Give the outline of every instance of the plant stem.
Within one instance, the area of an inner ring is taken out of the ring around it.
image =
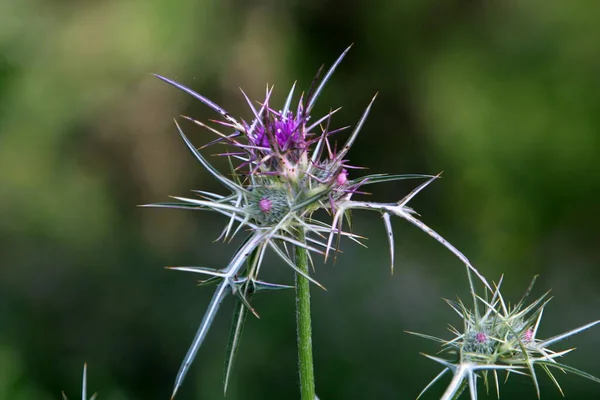
[[[297,328],[298,355],[300,382],[301,400],[315,400],[315,394],[314,371],[313,365],[312,344],[311,312],[310,305],[310,284],[309,280],[296,273],[296,306]],[[308,274],[307,250],[299,246],[296,246],[295,253],[295,261],[298,269]],[[305,239],[305,234],[303,230],[300,230],[297,236],[297,240],[304,243]]]

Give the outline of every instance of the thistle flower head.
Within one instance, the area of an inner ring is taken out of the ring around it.
[[[493,376],[498,398],[499,394],[499,384],[498,371],[506,371],[507,379],[510,373],[530,376],[535,386],[537,397],[541,396],[535,366],[540,367],[550,378],[562,395],[562,390],[552,371],[556,369],[562,372],[570,372],[600,383],[600,379],[574,368],[558,362],[557,360],[574,349],[554,351],[549,346],[592,327],[600,322],[596,321],[548,339],[537,339],[537,332],[540,325],[544,309],[550,300],[547,293],[526,306],[525,301],[535,282],[535,278],[520,301],[513,307],[506,303],[500,291],[502,278],[493,291],[486,290],[487,296],[482,297],[476,294],[470,273],[469,278],[473,300],[473,307],[469,309],[460,301],[446,301],[450,306],[464,321],[461,330],[450,326],[450,331],[454,334],[454,338],[448,340],[411,332],[407,332],[440,343],[442,347],[441,352],[448,354],[447,359],[424,355],[445,367],[442,372],[433,379],[421,393],[419,397],[448,371],[452,372],[453,378],[442,398],[444,400],[457,398],[468,384],[472,400],[477,400],[477,379],[482,376],[486,390],[489,390],[490,372]]]
[[[438,176],[424,175],[398,175],[374,174],[352,178],[348,171],[353,168],[345,159],[356,140],[367,118],[375,97],[370,102],[342,146],[337,148],[332,136],[349,127],[330,129],[332,118],[339,108],[317,118],[311,115],[316,102],[324,87],[348,51],[349,47],[337,59],[321,80],[317,77],[307,94],[301,94],[296,107],[292,108],[295,84],[291,88],[282,107],[272,108],[269,101],[274,88],[268,86],[263,100],[254,104],[242,90],[252,116],[248,121],[234,119],[225,109],[187,87],[162,76],[157,77],[196,98],[219,114],[222,119],[213,121],[217,126],[209,125],[189,117],[183,117],[213,133],[217,137],[201,148],[218,145],[226,149],[219,154],[229,159],[230,170],[227,175],[217,170],[188,139],[176,121],[176,126],[185,144],[202,166],[225,187],[228,193],[222,194],[196,190],[197,197],[174,197],[175,202],[155,204],[150,206],[212,211],[225,215],[228,220],[219,238],[228,241],[241,231],[249,232],[245,241],[225,267],[217,270],[201,266],[171,267],[172,269],[197,273],[209,277],[205,282],[218,283],[215,293],[177,376],[173,396],[177,391],[209,328],[224,297],[231,294],[238,300],[234,330],[227,356],[225,384],[226,388],[243,320],[247,311],[257,314],[250,304],[250,296],[260,288],[266,290],[279,289],[285,287],[258,280],[260,269],[266,249],[271,250],[296,273],[321,287],[312,277],[297,268],[287,246],[298,247],[307,250],[310,263],[314,265],[311,254],[318,254],[326,257],[337,250],[342,236],[360,244],[361,237],[344,230],[344,223],[352,209],[376,211],[382,215],[388,238],[392,269],[394,261],[394,241],[390,216],[401,217],[427,233],[450,250],[479,276],[466,257],[434,231],[415,217],[415,213],[408,205],[410,200]],[[430,178],[404,198],[391,203],[380,203],[352,200],[364,185],[414,178]],[[331,223],[314,218],[313,213],[321,208],[334,217]]]

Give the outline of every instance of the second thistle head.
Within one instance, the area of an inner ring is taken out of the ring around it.
[[[346,128],[329,130],[331,116],[340,109],[333,110],[318,118],[312,118],[311,113],[318,97],[335,69],[346,55],[348,48],[340,56],[321,80],[317,77],[307,94],[301,94],[296,105],[292,107],[296,84],[291,87],[282,108],[273,108],[269,102],[274,88],[267,87],[264,100],[254,103],[242,92],[252,113],[251,121],[237,120],[219,106],[190,89],[164,77],[157,77],[197,98],[221,114],[223,120],[214,122],[231,129],[234,133],[225,133],[192,118],[185,117],[219,136],[208,145],[221,144],[228,145],[234,149],[223,154],[238,162],[231,169],[231,179],[220,174],[194,149],[195,156],[202,157],[201,162],[231,190],[238,199],[237,206],[243,220],[253,221],[262,226],[277,226],[284,229],[289,228],[319,208],[335,209],[337,200],[351,195],[360,184],[349,180],[344,156],[349,150],[365,120],[371,105],[367,108],[342,151],[337,152],[330,142],[332,135]]]
[[[520,301],[513,306],[505,301],[500,291],[502,278],[494,290],[488,290],[484,296],[479,296],[475,291],[471,275],[469,275],[473,305],[470,309],[463,302],[447,301],[451,308],[463,319],[462,329],[450,327],[455,337],[449,340],[408,332],[442,344],[442,351],[449,356],[445,358],[424,355],[441,364],[445,369],[420,393],[422,394],[446,372],[451,372],[454,376],[441,399],[446,400],[457,398],[463,385],[468,385],[472,400],[477,400],[477,378],[482,377],[486,389],[494,381],[499,398],[499,372],[505,371],[507,379],[510,373],[530,376],[539,398],[540,388],[535,368],[543,369],[562,394],[562,390],[552,371],[571,372],[596,382],[600,382],[598,378],[558,361],[558,359],[574,349],[569,349],[558,351],[551,349],[550,346],[594,326],[600,322],[596,321],[547,339],[541,339],[536,336],[541,322],[544,309],[550,300],[547,293],[526,306],[525,301],[533,286],[535,278]],[[491,380],[488,374],[494,375]]]

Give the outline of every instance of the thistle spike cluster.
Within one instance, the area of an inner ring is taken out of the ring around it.
[[[462,302],[446,300],[448,304],[463,320],[462,330],[449,326],[454,338],[448,340],[413,332],[407,332],[442,344],[441,352],[449,355],[447,359],[424,354],[428,358],[441,364],[444,368],[420,393],[419,397],[448,372],[452,372],[453,377],[441,400],[457,399],[468,385],[471,400],[477,400],[477,380],[481,376],[488,392],[492,375],[498,399],[500,395],[498,371],[505,371],[507,380],[511,373],[529,376],[533,382],[538,399],[540,395],[540,389],[535,367],[540,366],[564,397],[562,389],[552,371],[570,372],[599,383],[600,379],[556,360],[571,352],[573,348],[559,351],[551,350],[550,346],[598,324],[600,320],[592,322],[548,339],[539,339],[537,335],[544,310],[550,299],[547,292],[529,305],[525,305],[525,301],[535,282],[535,277],[519,302],[513,306],[508,305],[500,291],[502,277],[493,290],[485,287],[485,296],[479,296],[476,292],[470,271],[467,269],[473,303],[470,309]]]
[[[295,272],[321,287],[311,276],[297,268],[288,247],[300,247],[307,251],[310,263],[314,266],[312,254],[327,257],[339,249],[339,240],[344,237],[360,244],[362,238],[343,229],[352,209],[374,210],[382,215],[389,242],[392,272],[394,264],[394,244],[391,215],[402,218],[429,234],[453,253],[485,282],[483,277],[473,268],[466,257],[447,241],[418,219],[407,203],[439,176],[374,174],[353,178],[347,171],[356,169],[345,160],[366,121],[376,96],[372,98],[342,147],[335,146],[332,136],[349,127],[330,129],[332,117],[339,109],[334,109],[319,118],[313,118],[311,113],[321,92],[350,48],[339,56],[320,81],[317,76],[308,92],[301,94],[297,106],[292,107],[296,83],[291,88],[282,109],[271,108],[270,100],[274,87],[267,87],[264,100],[255,105],[242,90],[252,114],[251,122],[236,119],[220,106],[192,90],[170,79],[156,75],[160,79],[194,97],[218,113],[222,119],[213,121],[214,127],[189,117],[183,117],[210,132],[217,137],[204,146],[223,145],[226,149],[221,155],[229,158],[229,177],[217,170],[188,139],[177,122],[176,127],[185,144],[198,161],[229,193],[225,195],[197,190],[196,197],[174,197],[175,202],[153,204],[149,206],[211,211],[223,214],[228,220],[219,238],[227,242],[241,232],[248,232],[246,240],[224,268],[214,269],[203,266],[183,266],[170,269],[197,273],[206,277],[203,283],[217,283],[217,288],[178,373],[173,392],[175,396],[206,335],[223,299],[232,294],[237,300],[230,340],[226,358],[225,387],[226,391],[243,324],[248,311],[258,315],[251,305],[251,295],[260,290],[282,289],[286,286],[259,281],[259,274],[265,252],[271,250]],[[429,178],[399,202],[380,203],[352,200],[361,187],[371,184],[416,178]],[[313,212],[322,209],[333,216],[332,224],[313,218]],[[302,231],[307,238],[302,241],[296,239]]]

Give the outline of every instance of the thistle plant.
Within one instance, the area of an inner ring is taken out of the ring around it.
[[[441,400],[458,399],[468,385],[471,400],[476,400],[478,378],[482,378],[488,392],[492,376],[498,398],[500,393],[498,372],[506,372],[506,380],[511,373],[530,376],[539,399],[540,389],[535,367],[541,368],[564,396],[562,389],[552,371],[557,370],[564,373],[570,372],[599,383],[600,379],[556,360],[571,352],[573,348],[557,351],[550,349],[552,345],[599,324],[600,320],[592,322],[577,328],[547,339],[537,338],[544,310],[550,299],[547,292],[527,306],[525,302],[535,282],[535,277],[519,302],[513,306],[507,304],[500,291],[502,277],[492,291],[486,287],[486,295],[482,297],[476,293],[471,273],[467,269],[473,305],[470,309],[461,301],[445,301],[463,320],[462,330],[449,326],[454,338],[448,340],[413,332],[409,333],[438,342],[442,347],[441,352],[449,355],[447,359],[424,354],[428,358],[440,364],[445,368],[424,388],[419,397],[449,371],[453,376]]]
[[[297,106],[292,107],[296,84],[292,86],[281,109],[270,106],[273,87],[267,86],[264,100],[255,104],[241,91],[251,111],[252,121],[237,120],[220,106],[189,88],[167,78],[156,75],[161,80],[185,92],[214,110],[222,118],[210,125],[188,117],[182,117],[209,131],[215,138],[199,149],[192,144],[176,121],[176,127],[185,144],[197,160],[227,190],[226,195],[195,189],[195,197],[174,197],[174,202],[154,204],[149,206],[218,212],[228,218],[219,239],[228,242],[242,231],[246,238],[225,267],[215,269],[204,266],[177,266],[170,269],[195,273],[205,276],[202,284],[216,284],[215,292],[177,375],[172,396],[177,393],[213,321],[221,303],[226,296],[233,295],[236,301],[225,365],[224,389],[226,393],[242,330],[248,312],[258,315],[250,303],[256,292],[284,289],[291,287],[260,280],[260,271],[266,250],[271,251],[295,273],[296,306],[301,399],[313,400],[315,396],[312,354],[309,282],[323,288],[309,273],[309,263],[314,267],[313,255],[321,255],[325,260],[338,250],[341,237],[359,243],[363,238],[344,229],[353,209],[373,210],[382,216],[388,239],[392,272],[394,265],[394,240],[391,221],[392,216],[400,217],[427,233],[457,256],[472,272],[485,281],[463,254],[421,221],[408,203],[438,176],[375,174],[353,177],[357,168],[349,163],[347,156],[363,127],[375,99],[370,101],[343,145],[339,148],[332,136],[350,127],[330,128],[333,115],[341,109],[333,109],[321,117],[313,117],[312,112],[316,102],[333,73],[348,52],[349,47],[339,57],[320,80],[320,69],[308,92],[300,94]],[[400,201],[383,203],[354,200],[367,185],[416,178],[427,179]],[[216,145],[224,146],[221,155],[229,160],[229,174],[220,173],[199,150]],[[314,213],[322,209],[332,217],[331,223],[318,219]]]

